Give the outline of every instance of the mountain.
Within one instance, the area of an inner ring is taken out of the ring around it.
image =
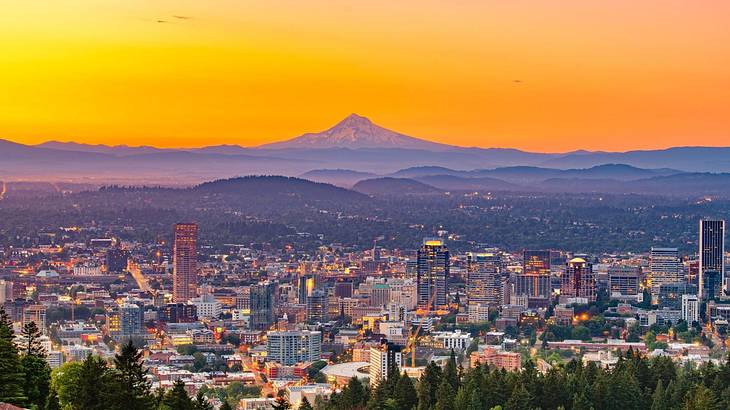
[[[140,154],[158,153],[167,151],[167,150],[150,146],[134,146],[120,145],[112,146],[101,144],[91,145],[93,144],[84,144],[73,142],[48,141],[34,146],[41,148],[45,148],[57,150],[83,152],[98,153],[119,156],[124,156]]]
[[[427,184],[407,178],[400,178],[384,177],[382,178],[367,179],[360,181],[353,186],[353,190],[367,194],[376,196],[383,195],[414,195],[437,194],[442,193],[443,191]]]
[[[345,169],[320,169],[316,170],[312,170],[298,176],[301,178],[317,182],[329,183],[330,184],[342,187],[349,188],[356,184],[359,181],[372,178],[377,177],[377,174],[367,172],[363,172]]]
[[[261,198],[278,198],[278,200],[290,203],[294,201],[304,201],[309,202],[343,200],[348,201],[357,201],[365,198],[364,194],[327,184],[314,182],[299,178],[280,176],[249,176],[243,177],[217,180],[196,185],[193,190],[202,194],[213,194],[233,196],[248,200],[261,200]]]
[[[467,171],[459,171],[444,167],[436,166],[420,166],[416,167],[412,167],[399,170],[391,174],[392,177],[407,178],[422,177],[424,176],[437,175],[469,176]]]
[[[443,150],[452,148],[448,145],[436,143],[412,137],[378,126],[367,118],[356,114],[351,114],[330,129],[317,133],[308,133],[286,141],[263,145],[259,148],[270,149],[289,149],[293,148],[300,149],[327,148],[344,147],[352,149],[367,148],[397,148],[431,150]]]
[[[467,178],[451,175],[432,175],[413,178],[422,183],[444,190],[453,191],[481,191],[485,190],[490,191],[521,191],[526,190],[522,187],[496,178],[485,177]]]
[[[673,148],[654,150],[642,150],[622,152],[606,152],[572,153],[548,159],[537,165],[553,168],[584,168],[602,164],[617,163],[643,168],[671,168],[685,171],[708,172],[730,172],[730,147],[673,147]]]

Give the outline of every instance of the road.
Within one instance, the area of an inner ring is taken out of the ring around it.
[[[150,287],[148,282],[146,278],[144,277],[138,264],[130,260],[128,263],[128,270],[137,283],[140,289],[145,292],[152,292],[152,288]]]
[[[0,182],[2,185],[0,191],[0,200],[3,200],[5,195],[7,191],[7,186],[5,182]]]

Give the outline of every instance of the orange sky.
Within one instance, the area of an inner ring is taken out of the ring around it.
[[[224,143],[255,145],[327,128],[352,111],[367,116],[380,125],[411,135],[454,145],[512,147],[537,151],[584,149],[620,150],[687,145],[730,145],[730,1],[619,0],[401,1],[247,0],[26,0],[6,2],[0,13],[0,137],[29,144],[52,139],[94,143],[171,146],[194,146]]]

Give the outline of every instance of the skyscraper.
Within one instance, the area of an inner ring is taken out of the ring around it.
[[[725,220],[700,220],[699,253],[699,293],[700,299],[710,299],[720,297],[722,291],[725,287],[725,246],[724,242],[725,230]]]
[[[664,248],[652,247],[650,252],[649,265],[649,277],[652,301],[655,305],[659,303],[659,293],[661,285],[666,285],[678,283],[682,281],[681,270],[681,263],[677,248]]]
[[[442,306],[447,304],[447,284],[449,272],[449,252],[443,241],[438,238],[425,238],[423,243],[417,254],[417,302],[420,307],[425,308],[429,305],[429,302],[434,296],[432,305],[428,307],[432,309],[436,306]]]
[[[592,269],[592,265],[582,258],[573,258],[568,262],[566,271],[563,275],[561,282],[561,302],[566,303],[577,299],[586,302],[594,302],[596,299],[596,280]]]
[[[276,302],[277,284],[273,282],[263,282],[249,287],[249,300],[250,318],[249,325],[252,330],[262,330],[267,329],[273,324],[276,317]]]
[[[313,362],[321,359],[321,354],[322,334],[318,331],[272,331],[267,333],[267,360],[289,366],[299,363]]]
[[[328,318],[328,297],[327,292],[320,290],[315,290],[307,297],[306,304],[306,310],[307,320],[312,323],[319,322],[326,322]]]
[[[480,305],[499,306],[502,302],[502,279],[501,272],[502,263],[500,255],[496,253],[467,253],[467,259],[468,263],[467,270],[467,298],[470,305],[476,304]]]
[[[532,307],[543,307],[549,304],[551,292],[551,252],[543,250],[525,250],[523,253],[523,269],[521,273],[516,275],[514,279],[516,296],[527,296],[528,300],[528,304]]]
[[[400,371],[402,367],[402,350],[401,346],[382,340],[380,346],[371,346],[369,355],[370,361],[369,374],[371,387],[377,386],[381,381],[386,379],[392,366]]]
[[[187,302],[192,298],[196,296],[197,280],[197,240],[198,228],[197,224],[191,223],[177,223],[174,228],[173,265],[173,302]]]

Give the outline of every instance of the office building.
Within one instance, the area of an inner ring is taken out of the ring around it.
[[[665,308],[678,310],[681,308],[682,296],[687,294],[696,295],[698,290],[696,285],[684,282],[677,283],[665,284],[660,286],[658,297],[659,303],[658,301],[659,308]]]
[[[501,305],[503,301],[502,266],[501,257],[495,253],[467,253],[467,296],[469,305],[485,305],[495,307]]]
[[[449,252],[443,241],[438,238],[425,238],[423,243],[417,254],[417,302],[419,307],[432,310],[437,306],[443,306],[447,304],[447,290],[449,271]]]
[[[275,362],[287,366],[291,366],[300,363],[318,361],[321,357],[321,333],[317,331],[272,331],[267,333],[267,360]]]
[[[525,250],[523,253],[523,267],[522,272],[514,275],[514,295],[518,297],[527,297],[529,307],[544,307],[549,304],[552,291],[550,286],[551,278],[551,252],[543,250]]]
[[[641,302],[644,297],[640,289],[641,277],[641,269],[637,267],[617,265],[608,268],[608,282],[609,298],[619,300]]]
[[[182,303],[171,303],[165,305],[158,313],[159,320],[166,323],[191,323],[197,321],[197,309],[195,305]]]
[[[107,314],[107,329],[109,336],[118,341],[122,339],[142,335],[143,312],[142,308],[136,304],[129,298],[128,298]]]
[[[4,302],[14,300],[13,296],[14,286],[13,282],[4,280],[0,280],[0,304],[6,303]]]
[[[724,286],[725,278],[725,220],[700,220],[699,249],[699,295],[700,299],[712,299],[720,297]]]
[[[402,368],[402,349],[399,345],[383,340],[379,346],[371,346],[369,356],[369,380],[371,388],[377,386],[381,381],[386,379],[391,368],[395,368],[399,370]]]
[[[250,316],[249,325],[251,330],[266,330],[273,324],[276,318],[276,311],[277,287],[275,282],[263,282],[249,287],[249,302]]]
[[[694,322],[699,322],[699,299],[697,295],[689,294],[684,294],[681,298],[681,305],[682,319],[686,321],[690,326]]]
[[[561,303],[588,303],[596,301],[596,280],[593,272],[592,265],[582,258],[573,258],[568,262],[566,270],[561,279],[561,291],[560,295]]]
[[[659,292],[661,285],[678,283],[682,281],[682,267],[677,248],[664,248],[652,247],[650,252],[649,261],[649,270],[648,281],[652,298],[651,302],[656,306],[659,302]]]
[[[199,297],[191,299],[190,303],[196,307],[197,317],[205,319],[218,319],[222,311],[222,305],[211,293],[210,289],[207,286]]]
[[[198,226],[193,223],[180,223],[175,225],[174,232],[173,259],[173,301],[185,303],[197,295],[197,246]]]
[[[322,290],[315,290],[307,297],[306,306],[307,321],[311,323],[322,323],[328,321],[328,296],[326,292]]]

